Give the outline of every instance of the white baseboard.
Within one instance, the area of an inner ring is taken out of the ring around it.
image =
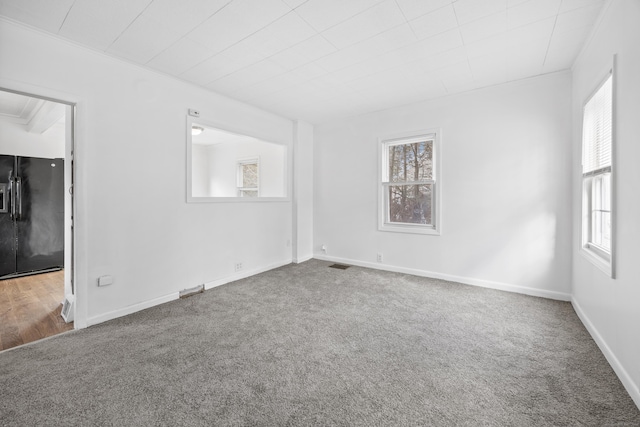
[[[206,290],[248,277],[290,264],[292,260],[287,260],[285,261],[250,270],[241,271],[226,277],[205,283],[205,290]]]
[[[294,259],[292,262],[297,264],[302,263],[314,258],[313,254],[309,254],[299,258]]]
[[[88,319],[87,326],[92,326],[110,320],[127,315],[168,302],[175,300],[179,298],[179,292],[173,292],[173,293],[160,297],[145,301],[95,316]],[[285,261],[250,270],[242,271],[226,277],[209,282],[204,284],[206,290],[228,283],[248,277],[277,268],[291,263],[291,259]]]
[[[573,307],[578,316],[598,346],[613,369],[638,408],[640,409],[640,388],[633,380],[626,370],[622,365],[582,308],[574,296],[571,301]]]
[[[87,326],[91,326],[110,320],[130,314],[158,305],[175,300],[179,298],[179,292],[176,292],[160,297],[145,301],[122,308],[98,315],[93,317],[89,317],[87,321]]]
[[[365,267],[375,269],[414,275],[417,276],[433,278],[462,283],[464,284],[488,288],[534,296],[563,301],[571,301],[571,295],[567,293],[545,290],[514,285],[474,278],[439,273],[423,270],[401,267],[378,263],[361,261],[344,258],[329,256],[322,254],[316,254],[314,258],[322,260]]]

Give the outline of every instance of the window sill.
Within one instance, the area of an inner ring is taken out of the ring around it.
[[[614,278],[611,260],[601,257],[598,253],[587,246],[580,248],[580,254],[588,261],[595,266],[610,278]]]
[[[187,203],[252,203],[275,202],[287,202],[291,201],[289,197],[187,197]]]
[[[440,232],[437,228],[429,226],[417,225],[414,226],[405,224],[399,225],[385,223],[378,226],[378,230],[387,232],[408,233],[412,234],[433,235],[440,235]]]

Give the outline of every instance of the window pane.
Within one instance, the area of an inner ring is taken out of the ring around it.
[[[420,142],[396,145],[390,145],[388,148],[389,182],[401,182],[427,180],[433,179],[433,140],[428,140]]]
[[[388,187],[389,219],[389,223],[404,223],[432,225],[432,184],[424,184],[422,185],[391,185]]]
[[[258,163],[248,163],[246,164],[242,164],[242,186],[250,188],[258,188]]]
[[[611,166],[612,126],[612,76],[610,76],[587,103],[584,108],[583,125],[583,173],[585,173]]]
[[[257,197],[258,195],[258,191],[256,190],[240,190],[240,196],[243,197]]]
[[[611,221],[610,174],[602,174],[594,177],[592,183],[591,214],[591,242],[607,250],[610,250],[611,244]]]

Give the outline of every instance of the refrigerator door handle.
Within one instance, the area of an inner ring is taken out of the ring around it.
[[[15,193],[15,182],[13,177],[9,177],[9,194],[11,207],[10,211],[10,215],[11,221],[15,219],[16,212]]]
[[[17,211],[17,215],[15,216],[17,220],[21,219],[22,215],[22,192],[21,194],[22,186],[22,180],[20,177],[16,177],[15,182],[16,180],[16,197]]]

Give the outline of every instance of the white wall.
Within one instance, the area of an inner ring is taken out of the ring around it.
[[[313,162],[313,137],[314,127],[308,123],[297,120],[294,125],[294,227],[293,258],[294,262],[302,262],[313,257],[313,177],[314,173]]]
[[[286,168],[285,164],[286,156],[285,147],[280,145],[256,141],[245,141],[241,142],[222,143],[211,145],[206,148],[209,167],[209,197],[237,197],[237,162],[244,159],[259,158],[259,185],[261,197],[282,197],[286,196],[285,179]]]
[[[321,257],[320,246],[326,244],[328,258],[439,277],[567,300],[570,290],[570,247],[571,231],[569,198],[571,174],[570,74],[561,73],[494,87],[366,115],[315,127],[314,148],[315,180],[314,220],[314,251]],[[442,165],[442,227],[440,236],[420,235],[377,231],[377,198],[378,138],[387,135],[441,127]],[[376,264],[376,253],[383,253],[384,264]]]
[[[576,309],[639,407],[640,403],[640,305],[640,204],[640,170],[638,163],[640,156],[640,50],[638,42],[640,38],[640,2],[631,0],[617,0],[610,2],[592,39],[576,62],[573,69],[573,122],[574,126],[573,149],[573,218],[574,236],[572,244],[573,264],[573,296]],[[616,182],[614,216],[616,222],[614,236],[616,279],[611,279],[590,263],[580,254],[581,188],[581,143],[582,105],[604,77],[611,65],[613,54],[617,54],[616,68],[614,76],[615,93],[614,97],[614,170]]]
[[[204,145],[194,144],[192,146],[192,193],[194,197],[209,197],[210,193],[209,174],[210,176],[209,167],[209,153],[208,146]]]
[[[65,158],[65,123],[60,123],[56,124],[43,133],[35,133],[27,132],[26,125],[17,123],[7,120],[0,120],[0,154],[15,155],[29,157],[54,158]]]
[[[7,21],[0,21],[0,86],[77,102],[76,188],[77,298],[82,309],[76,313],[77,326],[97,322],[175,297],[177,291],[207,282],[219,283],[239,276],[234,271],[234,264],[242,261],[245,273],[291,262],[291,248],[286,246],[292,231],[292,202],[266,202],[257,204],[221,203],[186,204],[186,113],[188,108],[200,109],[203,120],[215,121],[260,137],[289,146],[292,142],[293,122],[250,106],[88,50]],[[96,279],[103,275],[113,275],[114,283],[107,287],[97,288]]]

